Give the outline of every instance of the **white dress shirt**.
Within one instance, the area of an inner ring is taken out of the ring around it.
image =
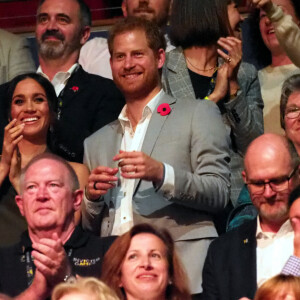
[[[293,247],[294,233],[291,225],[289,219],[285,222],[277,233],[263,232],[261,228],[259,217],[257,219],[257,230],[256,234],[257,244],[256,252],[257,256],[257,285],[259,286],[267,280],[272,277],[280,273],[288,259],[293,253]]]
[[[126,109],[127,111],[127,105],[124,106],[118,118],[122,127],[123,135],[121,145],[121,150],[128,151],[141,151],[146,132],[152,115],[154,113],[159,101],[160,96],[163,91],[161,90],[144,108],[141,119],[137,125],[135,132],[133,130],[132,125],[127,116]],[[112,235],[120,235],[128,231],[133,225],[133,214],[132,201],[134,190],[134,185],[135,179],[126,179],[121,176],[120,185],[121,186],[115,187],[119,189],[117,194],[116,205],[116,212],[115,219],[112,231]],[[175,176],[173,168],[166,164],[164,164],[165,174],[162,185],[160,188],[161,191],[168,191],[169,193],[174,195],[174,186]]]
[[[56,95],[58,96],[65,87],[69,78],[71,77],[72,73],[76,70],[79,65],[80,64],[76,63],[66,72],[64,72],[60,71],[56,73],[51,82],[55,89]],[[37,73],[40,74],[46,78],[50,81],[48,76],[42,71],[41,66],[39,66],[37,70]]]

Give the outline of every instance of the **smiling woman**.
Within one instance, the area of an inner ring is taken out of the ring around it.
[[[30,73],[18,76],[10,82],[7,94],[7,115],[10,122],[5,128],[0,168],[0,246],[11,244],[15,242],[19,239],[20,235],[27,227],[26,222],[20,214],[14,200],[15,196],[19,190],[19,176],[21,171],[33,157],[41,153],[53,151],[51,139],[51,128],[55,118],[55,106],[57,101],[55,92],[51,83],[46,79],[40,75],[35,73]],[[79,179],[81,188],[85,186],[88,176],[88,171],[84,165],[74,163],[70,163],[76,172]],[[79,220],[80,212],[76,218]]]
[[[158,229],[148,224],[140,224],[134,226],[131,230],[118,238],[112,245],[105,256],[102,268],[102,280],[116,292],[120,299],[125,299],[138,300],[145,299],[146,294],[148,300],[190,300],[190,294],[187,285],[187,279],[175,250],[174,243],[170,235],[166,230]]]

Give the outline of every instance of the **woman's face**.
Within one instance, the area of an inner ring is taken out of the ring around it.
[[[300,146],[300,115],[296,118],[292,119],[289,118],[285,115],[284,119],[285,125],[286,136],[293,142],[299,154]],[[286,107],[286,112],[291,111],[295,111],[300,110],[300,91],[296,91],[298,92],[294,92],[289,96],[288,101]]]
[[[166,248],[162,240],[155,235],[150,233],[141,233],[136,235],[132,238],[130,246],[127,252],[121,268],[121,278],[120,287],[124,288],[128,300],[137,299],[142,299],[146,294],[149,299],[166,299],[166,290],[169,280]]]
[[[47,136],[47,132],[50,125],[50,116],[49,107],[45,91],[44,90],[41,85],[34,80],[30,78],[26,78],[18,83],[14,91],[11,106],[11,119],[17,119],[17,124],[25,123],[25,125],[23,133],[24,137],[40,136],[45,137]]]
[[[266,14],[263,10],[260,10],[260,20],[259,25],[262,38],[266,47],[270,50],[273,55],[278,55],[283,53],[283,50],[279,44],[279,43],[275,34],[274,26],[273,25],[270,21]],[[300,23],[295,14],[295,11],[292,4],[290,0],[273,0],[271,1],[280,7],[281,7],[284,12],[291,15],[292,16],[294,21],[298,23]]]
[[[227,9],[230,26],[234,33],[235,37],[240,38],[241,38],[240,34],[241,30],[240,26],[243,21],[243,18],[239,12],[237,8],[237,7],[236,3],[232,1],[231,3],[227,5]]]

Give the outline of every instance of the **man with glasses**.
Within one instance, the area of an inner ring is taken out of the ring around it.
[[[215,240],[211,245],[208,252],[203,272],[203,299],[224,299],[228,300],[246,297],[253,299],[257,287],[269,278],[281,272],[282,269],[289,257],[293,252],[293,230],[288,219],[288,201],[290,193],[299,183],[299,158],[294,147],[285,137],[273,134],[264,134],[253,141],[248,148],[244,160],[243,178],[248,187],[251,199],[258,212],[257,218],[244,224]]]

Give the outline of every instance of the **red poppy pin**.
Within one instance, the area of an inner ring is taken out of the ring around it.
[[[79,87],[78,86],[74,86],[71,88],[73,91],[74,92],[78,92],[79,91]]]
[[[161,116],[165,116],[169,114],[171,111],[171,109],[168,103],[163,103],[159,105],[157,109],[157,112],[160,113]]]

